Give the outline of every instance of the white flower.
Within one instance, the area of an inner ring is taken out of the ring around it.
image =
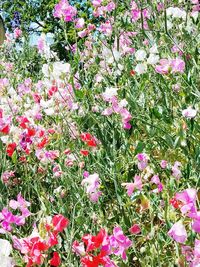
[[[150,54],[147,60],[147,63],[152,65],[157,64],[159,60],[159,56],[155,54]]]
[[[45,77],[48,77],[50,73],[49,72],[49,68],[48,64],[44,64],[42,68],[42,71]]]
[[[167,7],[166,13],[167,11],[167,16],[171,16],[173,18],[180,18],[185,19],[186,17],[186,13],[185,11],[180,9],[181,8],[175,7],[169,7],[168,9]]]
[[[49,109],[44,109],[44,111],[48,116],[52,116],[55,112],[53,108],[47,108]]]
[[[143,63],[139,63],[141,64],[137,64],[135,70],[138,75],[139,75],[143,74],[147,72],[147,65]]]
[[[147,54],[146,51],[141,49],[142,50],[137,50],[135,54],[136,60],[139,61],[143,61],[146,57]]]
[[[188,107],[188,108],[183,110],[182,113],[183,116],[187,118],[191,119],[195,117],[197,113],[197,110],[194,109],[190,107]]]
[[[158,52],[157,45],[155,44],[150,48],[149,52],[152,54],[157,54]]]
[[[9,256],[12,251],[12,247],[10,243],[9,242],[9,241],[2,239],[0,239],[0,266],[5,267],[10,267],[14,266],[14,262],[12,258],[10,257]]]
[[[59,78],[64,72],[65,74],[70,72],[70,65],[69,63],[55,62],[53,65],[53,76]]]
[[[102,94],[102,95],[104,99],[104,100],[108,101],[110,99],[114,96],[117,96],[117,92],[118,88],[112,87],[108,88],[105,89],[107,90],[103,93]]]

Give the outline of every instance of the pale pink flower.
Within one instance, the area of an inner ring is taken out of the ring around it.
[[[137,189],[141,191],[143,186],[141,177],[137,175],[135,175],[134,179],[134,183],[122,183],[122,186],[126,186],[125,187],[127,191],[128,196],[131,196],[132,195],[134,190]]]
[[[173,238],[176,242],[183,243],[187,240],[187,233],[185,228],[183,224],[179,221],[180,222],[175,223],[172,227],[168,232],[168,235]]]
[[[196,189],[190,188],[178,193],[176,193],[175,198],[177,200],[181,201],[182,203],[181,209],[180,209],[183,214],[184,214],[188,212],[196,212],[196,205],[197,193]]]
[[[83,28],[85,24],[85,20],[82,18],[78,18],[75,25],[75,28],[79,29]]]
[[[191,119],[195,117],[197,113],[197,110],[193,109],[192,107],[188,107],[188,108],[183,110],[182,113],[183,116],[187,118]]]
[[[22,30],[19,28],[15,28],[14,33],[14,38],[17,39],[22,35]]]

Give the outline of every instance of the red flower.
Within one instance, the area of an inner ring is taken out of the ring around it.
[[[15,150],[17,145],[16,144],[15,142],[13,143],[8,144],[6,151],[6,152],[9,157],[13,157],[12,156]]]
[[[7,134],[8,134],[10,129],[9,125],[5,125],[7,126],[4,126],[1,130],[2,133]]]
[[[53,86],[49,89],[48,94],[49,97],[53,96],[53,94],[54,94],[58,91],[58,87],[57,86]]]
[[[88,156],[89,155],[89,151],[87,150],[80,150],[80,153],[84,156]]]
[[[34,136],[36,134],[36,130],[33,128],[28,128],[28,133],[26,134],[30,137]]]
[[[53,256],[51,260],[50,261],[50,265],[52,266],[56,266],[54,267],[59,266],[60,266],[61,262],[60,256],[59,256],[58,252],[53,252]]]
[[[30,122],[25,116],[20,116],[17,118],[17,122],[18,121],[20,126],[24,129],[28,128],[27,127],[27,125],[26,124]]]
[[[60,232],[62,232],[64,229],[65,228],[68,226],[69,222],[69,220],[62,215],[60,214],[56,215],[52,218],[52,223],[54,227],[54,230]]]
[[[82,133],[80,136],[81,140],[85,142],[89,141],[89,139],[90,141],[92,137],[90,133]]]
[[[87,143],[88,146],[95,147],[97,146],[95,138],[89,133],[82,133],[80,136],[80,137],[82,141]]]
[[[133,234],[139,234],[141,231],[140,226],[138,224],[134,224],[129,230],[130,233]]]
[[[40,149],[44,148],[48,143],[49,141],[47,137],[44,137],[41,142],[37,144],[37,147]]]
[[[103,266],[105,266],[106,262],[100,254],[96,256],[91,255],[87,255],[81,259],[81,263],[82,263],[84,267],[98,267],[102,265]]]
[[[177,207],[178,209],[181,204],[177,199],[173,198],[171,200],[170,198],[170,203],[173,207],[177,209]]]
[[[91,251],[95,249],[98,249],[102,244],[105,237],[106,239],[107,234],[105,230],[103,229],[101,229],[99,233],[95,236],[93,236],[89,234],[85,235],[82,237],[82,241],[86,244],[87,248],[86,250],[87,252]]]
[[[131,70],[130,73],[131,76],[133,76],[137,73],[133,70]]]

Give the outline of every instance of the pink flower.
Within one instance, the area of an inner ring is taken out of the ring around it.
[[[81,185],[85,186],[86,188],[86,192],[89,196],[91,201],[93,202],[97,202],[102,193],[101,192],[99,189],[100,187],[100,182],[99,175],[96,173],[93,174],[88,176],[87,176],[83,179]]]
[[[75,25],[75,28],[80,29],[84,27],[85,22],[83,18],[78,18]]]
[[[197,112],[196,110],[190,107],[188,107],[188,108],[183,110],[182,113],[183,116],[190,119],[194,118],[196,116]]]
[[[134,179],[134,183],[122,183],[122,186],[125,186],[127,191],[128,196],[131,196],[133,192],[137,187],[138,190],[142,190],[142,185],[143,187],[142,182],[142,180],[140,176],[136,175],[135,175]]]
[[[176,72],[183,73],[185,69],[185,63],[182,59],[178,58],[174,59],[172,59],[170,63],[170,65],[172,69],[172,73],[178,73]]]
[[[181,212],[184,214],[188,212],[196,212],[196,207],[197,191],[195,189],[191,188],[189,189],[187,189],[179,193],[176,193],[175,198],[177,200],[181,202],[182,204],[181,208]]]
[[[160,183],[160,179],[158,175],[154,175],[151,179],[151,182],[157,185],[157,189],[154,189],[153,192],[158,193],[162,191],[163,190],[163,186],[161,182]]]
[[[15,28],[14,33],[14,38],[17,39],[22,35],[22,30],[19,28]]]
[[[196,233],[200,233],[200,220],[194,220],[192,223],[192,228]]]
[[[85,250],[84,243],[83,242],[79,243],[78,241],[74,241],[72,247],[72,251],[76,253],[76,254],[80,256],[84,256],[85,254]]]
[[[148,163],[148,159],[146,154],[144,153],[139,153],[137,156],[138,161],[139,161],[137,165],[139,170],[142,171],[147,167]]]
[[[110,36],[112,33],[112,26],[110,21],[109,20],[104,23],[101,23],[100,27],[98,29],[102,34],[103,32],[106,36]]]
[[[53,16],[61,19],[61,18],[65,19],[63,20],[67,22],[73,21],[73,20],[77,13],[77,11],[75,7],[71,6],[67,0],[59,0],[61,1],[57,4],[55,6],[53,15],[55,15]]]
[[[181,167],[181,163],[177,161],[173,164],[175,165],[172,167],[172,176],[174,176],[177,180],[181,178],[181,172],[179,168]]]
[[[168,162],[166,160],[162,160],[160,163],[161,168],[164,169],[167,167]]]
[[[168,235],[173,238],[176,242],[183,243],[187,240],[187,233],[183,224],[179,221],[180,222],[175,223],[172,227],[168,232]]]
[[[161,59],[160,61],[160,65],[156,65],[156,68],[155,69],[157,73],[164,74],[168,74],[170,69],[170,61],[167,59]]]
[[[116,6],[114,2],[112,0],[111,2],[107,4],[106,9],[109,13],[110,12],[114,10]]]
[[[185,69],[185,63],[182,59],[178,58],[174,58],[176,59],[161,59],[160,61],[160,65],[156,65],[156,67],[155,69],[157,73],[164,74],[168,74],[171,70],[171,73],[183,73]]]
[[[119,255],[121,256],[123,260],[126,260],[126,252],[125,252],[128,248],[132,246],[132,242],[129,238],[124,235],[122,229],[119,227],[115,227],[113,231],[113,235],[111,236],[110,237],[110,244],[112,248],[112,250],[115,255]]]
[[[100,6],[103,0],[93,0],[92,3],[93,6],[96,7]]]

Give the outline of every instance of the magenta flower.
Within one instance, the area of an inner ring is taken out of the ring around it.
[[[175,223],[172,227],[168,232],[168,235],[173,238],[176,242],[183,243],[187,240],[187,233],[183,224],[179,221],[180,222]]]
[[[125,252],[128,248],[132,246],[132,242],[129,238],[124,235],[122,229],[119,227],[115,227],[113,230],[113,235],[110,236],[110,244],[112,248],[112,250],[115,255],[119,255],[121,256],[123,260],[126,260],[126,252]]]

